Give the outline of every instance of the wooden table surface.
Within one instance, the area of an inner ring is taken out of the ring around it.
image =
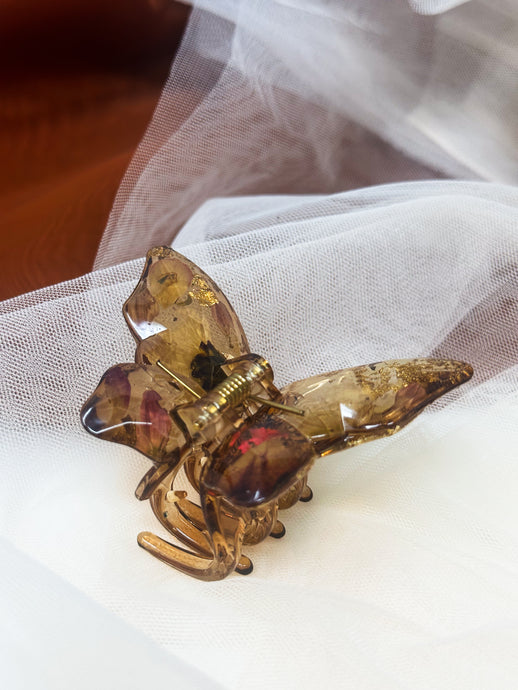
[[[81,275],[90,270],[117,188],[131,157],[149,122],[188,18],[189,9],[184,5],[166,0],[113,0],[109,3],[99,0],[3,0],[0,4],[0,74],[3,86],[0,113],[0,300]]]

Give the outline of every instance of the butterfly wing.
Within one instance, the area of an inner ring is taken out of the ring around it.
[[[248,508],[252,508],[277,498],[282,494],[296,481],[304,476],[317,456],[312,442],[303,434],[278,416],[263,413],[247,420],[216,449],[202,470],[201,481],[204,491],[217,496],[222,496],[234,505]]]
[[[192,401],[191,395],[156,365],[120,364],[109,369],[103,376],[96,389],[84,405],[81,412],[81,420],[87,431],[100,438],[132,447],[140,451],[156,463],[172,463],[177,461],[187,441],[180,426],[175,421],[174,409],[179,405]],[[198,386],[195,392],[202,391]]]
[[[193,402],[192,391],[200,397],[226,376],[221,367],[227,359],[250,353],[248,343],[237,316],[219,288],[204,272],[183,256],[166,247],[157,247],[148,252],[144,269],[138,284],[123,308],[124,316],[137,343],[136,364],[123,364],[112,367],[105,373],[96,389],[82,408],[81,419],[86,429],[95,436],[135,448],[151,459],[160,468],[150,474],[138,491],[140,498],[147,497],[164,470],[178,462],[185,452],[187,434],[175,411],[178,406]],[[157,360],[187,385],[182,386],[157,365]]]
[[[206,392],[226,377],[220,366],[228,359],[250,353],[250,349],[244,332],[237,316],[225,296],[210,277],[186,258],[168,247],[155,247],[148,252],[144,269],[138,285],[124,305],[123,314],[137,342],[136,362],[146,364],[154,364],[157,360],[182,376],[195,379]]]
[[[429,403],[471,378],[473,371],[470,365],[452,360],[424,359],[386,361],[316,376],[290,384],[282,389],[284,404],[305,410],[304,417],[284,412],[277,413],[314,442],[317,452],[324,455],[347,447],[393,434],[407,424]]]

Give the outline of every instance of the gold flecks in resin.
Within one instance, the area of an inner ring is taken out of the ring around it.
[[[194,276],[191,282],[190,296],[201,305],[210,307],[216,305],[219,301],[214,292],[210,288],[207,282],[199,275],[194,275]]]

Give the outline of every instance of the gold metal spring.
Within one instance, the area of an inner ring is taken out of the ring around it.
[[[266,375],[266,368],[257,362],[246,362],[228,376],[224,381],[219,384],[202,399],[196,402],[192,407],[197,409],[197,417],[193,422],[194,429],[202,429],[208,425],[214,420],[226,409],[237,406],[250,397],[252,384]]]
[[[246,378],[239,372],[233,372],[221,383],[216,386],[212,391],[215,396],[220,396],[232,407],[237,405],[244,401],[246,397],[248,397],[251,385],[251,380]]]

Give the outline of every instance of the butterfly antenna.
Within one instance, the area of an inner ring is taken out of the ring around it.
[[[196,399],[200,399],[202,397],[181,379],[160,362],[160,360],[157,360],[156,363],[160,368],[170,376],[182,387],[192,394]]]
[[[249,398],[254,401],[258,403],[289,412],[300,416],[304,416],[304,410],[299,409],[282,404],[272,400],[266,400],[254,395],[249,396]]]

